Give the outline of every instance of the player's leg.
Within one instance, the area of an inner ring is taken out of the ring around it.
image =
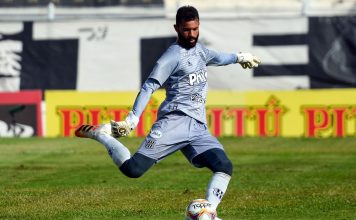
[[[204,151],[206,152],[201,153],[193,158],[192,161],[193,164],[198,167],[205,167],[209,168],[212,172],[216,173],[217,172],[221,172],[227,174],[231,176],[233,171],[233,167],[231,162],[229,158],[227,156],[224,150],[220,148],[213,148],[211,149]]]
[[[208,185],[206,192],[206,199],[212,204],[212,208],[216,209],[220,203],[228,187],[229,181],[230,181],[233,169],[231,162],[226,155],[223,149],[219,148],[211,148],[199,154],[200,149],[196,150],[197,148],[190,145],[181,150],[187,158],[194,166],[199,168],[206,167],[210,169],[213,173]]]
[[[149,134],[141,145],[137,152],[136,152],[132,158],[128,149],[115,138],[111,136],[111,128],[109,124],[98,126],[84,125],[78,128],[75,133],[77,137],[86,137],[96,140],[105,146],[109,154],[122,173],[131,178],[137,178],[143,175],[153,164],[185,146],[186,142],[187,133],[189,129],[187,127],[191,118],[181,113],[172,113],[166,115],[155,122]]]
[[[99,126],[87,125],[83,125],[78,128],[75,132],[75,136],[86,138],[90,138],[95,140],[104,145],[113,161],[126,176],[133,178],[137,178],[143,175],[156,161],[141,154],[135,154],[132,158],[129,150],[121,143],[115,138],[111,136],[111,129],[110,124],[105,124]]]
[[[210,169],[213,173],[213,175],[210,180],[207,189],[206,194],[206,198],[212,205],[215,210],[223,198],[223,197],[227,189],[232,174],[233,168],[231,161],[228,158],[223,150],[217,148],[213,148],[202,153],[193,158],[192,162],[195,166],[200,167],[206,167]]]
[[[213,176],[209,182],[206,194],[206,198],[212,205],[216,209],[224,195],[228,186],[229,182],[231,178],[232,170],[232,163],[227,157],[224,151],[223,147],[215,137],[211,135],[207,128],[206,124],[204,124],[194,120],[191,126],[191,134],[190,145],[182,149],[183,153],[186,157],[194,166],[199,167],[207,167],[213,172]]]
[[[124,162],[119,168],[122,173],[131,178],[136,178],[140,177],[150,168],[156,163],[156,160],[139,153],[135,153],[132,157]]]
[[[151,167],[158,161],[162,159],[180,149],[187,144],[187,140],[188,125],[191,118],[181,113],[172,113],[164,116],[158,119],[153,125],[149,133],[145,139],[142,143],[137,152],[131,158],[127,160],[120,166],[120,170],[127,176],[132,178],[136,178],[142,175]]]
[[[115,164],[119,167],[127,160],[131,157],[130,151],[116,139],[115,138],[111,136],[111,125],[109,124],[104,124],[102,125],[83,125],[76,129],[75,134],[77,137],[88,138],[94,139],[104,145],[107,150],[109,154],[112,158]]]
[[[131,178],[136,178],[140,177],[150,168],[155,164],[156,160],[148,157],[139,153],[136,153],[131,157],[129,150],[120,142],[115,138],[111,136],[103,134],[98,136],[97,140],[105,146],[109,154],[112,158],[114,162],[123,174]]]

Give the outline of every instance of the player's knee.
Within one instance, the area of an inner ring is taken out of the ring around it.
[[[125,161],[120,167],[121,172],[128,177],[133,178],[138,178],[142,176],[155,162],[155,160],[147,157],[138,153],[135,154],[135,155],[128,160]]]
[[[131,164],[129,160],[122,164],[119,168],[123,174],[130,178],[138,178],[142,176],[144,174],[145,170],[140,169],[140,167],[134,166],[132,162]]]
[[[121,169],[121,166],[120,169],[124,175],[125,175],[130,178],[138,178],[140,177],[145,173],[141,171],[142,170],[134,169]]]
[[[222,172],[227,174],[231,176],[233,172],[233,166],[230,160],[226,158],[226,159],[221,160],[217,161],[213,167],[213,172]]]
[[[192,161],[195,166],[200,167],[207,167],[213,172],[222,172],[227,174],[231,176],[233,172],[233,166],[231,162],[228,158],[223,150],[219,149],[211,149],[195,157]]]

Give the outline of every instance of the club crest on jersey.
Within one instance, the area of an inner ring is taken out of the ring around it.
[[[197,93],[194,94],[192,94],[191,97],[191,101],[195,102],[196,103],[204,103],[202,104],[206,103],[206,99],[204,97]]]
[[[156,140],[147,140],[145,144],[145,148],[148,149],[153,149],[156,143]]]
[[[189,83],[191,86],[199,84],[203,82],[207,82],[207,71],[204,69],[202,69],[194,73],[189,74]]]

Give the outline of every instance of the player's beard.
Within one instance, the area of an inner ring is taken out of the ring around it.
[[[198,33],[197,37],[191,37],[185,38],[182,34],[178,33],[178,41],[181,46],[187,49],[189,49],[195,47],[195,46],[198,41],[199,35]],[[194,42],[190,42],[191,40],[192,39],[196,40]]]

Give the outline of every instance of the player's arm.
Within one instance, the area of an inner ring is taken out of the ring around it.
[[[236,63],[237,58],[238,59],[236,54],[230,53],[224,53],[218,52],[211,50],[205,48],[205,52],[206,56],[207,65],[212,66],[220,66],[232,64]]]
[[[150,75],[146,81],[141,88],[141,89],[137,96],[132,109],[124,121],[114,122],[116,121],[111,121],[111,129],[113,137],[120,137],[127,136],[131,131],[131,130],[135,129],[139,121],[140,116],[146,107],[148,103],[153,92],[160,88],[168,78],[178,65],[178,59],[176,56],[169,53],[165,53],[157,62]]]
[[[140,116],[144,110],[148,103],[152,94],[161,87],[161,86],[157,80],[150,78],[149,77],[143,85],[135,100],[134,105],[132,109],[132,113],[136,116]]]
[[[260,59],[256,56],[255,56],[250,53],[235,53],[237,54],[231,53],[221,53],[211,50],[205,48],[205,52],[207,57],[207,65],[218,65],[218,66],[222,65],[226,65],[235,63],[239,63],[243,68],[252,68],[257,67],[261,63]]]
[[[127,136],[130,132],[131,130],[135,129],[137,125],[139,122],[139,118],[146,107],[150,99],[152,94],[161,86],[157,80],[150,78],[148,78],[143,85],[135,100],[133,107],[124,121],[114,122],[116,121],[111,121],[111,127],[112,133],[114,137],[120,137]]]

